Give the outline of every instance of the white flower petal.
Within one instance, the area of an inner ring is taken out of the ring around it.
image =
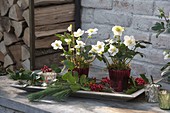
[[[118,26],[114,26],[112,29],[113,32],[115,36],[122,36],[123,30],[124,32],[124,27]]]
[[[74,33],[74,37],[80,37],[84,34],[84,30],[79,29],[75,32]]]
[[[70,32],[72,31],[72,24],[66,29]]]

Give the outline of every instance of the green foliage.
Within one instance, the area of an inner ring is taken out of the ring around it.
[[[61,70],[56,64],[52,64],[54,65],[51,65],[52,70],[56,71],[54,72],[56,73],[60,73],[61,71]]]
[[[130,88],[127,89],[125,93],[127,94],[131,94],[143,88],[145,86],[140,86],[136,84],[135,80],[132,76],[129,80],[130,84],[131,84]],[[144,74],[139,75],[143,77],[147,80],[147,77],[146,79]]]
[[[47,96],[52,96],[57,101],[64,101],[68,96],[74,92],[75,92],[81,89],[82,88],[80,83],[79,82],[81,80],[82,81],[86,81],[81,79],[80,77],[80,80],[79,80],[78,74],[75,72],[74,71],[74,76],[72,71],[68,71],[68,72],[64,74],[64,75],[60,77],[60,76],[57,77],[57,81],[52,83],[52,84],[48,86],[48,88],[42,91],[35,93],[29,95],[28,98],[31,101],[33,101],[41,99]],[[84,79],[88,79],[83,77],[82,77]]]
[[[32,72],[29,70],[19,69],[21,70],[16,71],[16,72],[9,69],[7,69],[7,73],[9,74],[9,78],[15,80],[30,80],[33,78],[30,76]]]
[[[145,74],[140,74],[141,78],[146,82],[144,83],[149,83],[149,81]]]
[[[84,45],[86,46],[82,47],[83,46],[76,48],[77,43],[76,40],[81,41],[84,43],[81,38],[82,37],[74,37],[73,31],[69,32],[65,32],[64,34],[55,34],[55,36],[59,38],[62,43],[63,47],[64,46],[66,47],[61,50],[63,50],[63,54],[62,54],[66,59],[67,61],[71,61],[77,69],[78,68],[84,68],[89,67],[90,64],[93,60],[94,62],[94,57],[91,56],[89,52],[91,49],[91,45]],[[85,43],[87,42],[87,39],[92,38],[92,36],[89,37],[88,36],[86,40]],[[67,40],[71,40],[69,42],[65,41]],[[71,70],[73,69],[70,67],[68,67],[72,69],[69,70]],[[69,62],[65,62],[66,64]]]
[[[19,81],[20,84],[24,84],[31,85],[39,86],[43,83],[41,82],[44,81],[42,77],[37,74],[37,72],[38,72],[40,71],[35,72],[37,71],[33,72],[29,70],[26,70],[21,68],[20,70],[14,71],[13,71],[9,69],[7,69],[7,72],[9,76],[9,78],[14,80]]]
[[[165,22],[156,22],[154,26],[153,25],[152,30],[157,32],[156,38],[157,37],[158,39],[158,37],[161,33],[166,32],[170,33],[170,21],[168,17],[167,19],[167,15],[166,17],[164,10],[163,12],[163,9],[159,9],[159,14],[160,12],[159,17],[160,18],[165,20]]]
[[[159,14],[160,12],[159,17],[160,18],[165,20],[165,22],[156,22],[156,23],[152,28],[152,30],[156,31],[157,33],[156,37],[158,38],[159,35],[164,32],[170,33],[170,17],[167,17],[165,14],[164,10],[163,9],[159,9]],[[169,62],[163,67],[162,67],[161,71],[163,71],[163,75],[161,76],[169,76],[170,74],[170,69],[167,68],[170,67],[170,62]]]
[[[113,42],[115,43],[110,43],[106,41],[105,44],[104,48],[104,52],[100,54],[94,52],[94,54],[98,57],[95,57],[99,60],[104,62],[105,64],[106,62],[107,68],[117,70],[125,70],[130,68],[129,65],[132,60],[136,55],[140,55],[141,57],[145,56],[140,52],[136,50],[140,48],[142,48],[140,49],[146,48],[146,44],[152,44],[149,42],[141,40],[139,41],[135,41],[135,45],[131,48],[130,48],[123,43],[121,39],[120,41],[120,36],[116,38],[118,39],[109,39],[112,40],[118,40]],[[118,51],[114,56],[108,52],[110,48],[111,45],[115,47],[115,48],[119,50]],[[108,60],[106,56],[104,55],[108,54],[111,59],[112,60]]]
[[[64,60],[64,62],[63,60],[64,64],[68,69],[69,70],[73,70],[75,67],[74,63],[68,60]]]

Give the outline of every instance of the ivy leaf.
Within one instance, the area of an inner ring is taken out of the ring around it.
[[[58,65],[54,64],[52,66],[51,64],[52,71],[53,69],[56,73],[60,73],[61,71],[61,69],[56,66]]]
[[[69,70],[73,70],[75,67],[74,63],[73,63],[68,60],[64,60],[64,64]]]

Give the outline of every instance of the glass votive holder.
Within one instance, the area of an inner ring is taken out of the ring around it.
[[[149,84],[145,86],[145,97],[147,102],[154,103],[158,102],[158,93],[160,89],[160,85],[156,84]]]
[[[160,90],[158,94],[159,104],[160,108],[165,110],[169,110],[170,108],[170,92],[166,90]]]

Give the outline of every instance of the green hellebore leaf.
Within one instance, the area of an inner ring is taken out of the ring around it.
[[[70,71],[66,73],[62,76],[63,81],[64,80],[67,80],[70,75],[72,75],[72,72]]]
[[[141,78],[147,83],[149,83],[149,81],[145,74],[140,74]]]
[[[82,85],[86,83],[87,80],[86,77],[87,79],[86,75],[81,75],[80,80],[80,84]]]
[[[79,76],[77,71],[73,71],[73,75],[77,83],[79,82]]]
[[[61,71],[61,69],[57,67],[57,65],[56,64],[52,64],[51,66],[52,70],[53,70],[57,73],[60,73]]]
[[[71,84],[76,84],[76,80],[75,77],[72,76],[72,71],[71,74],[68,74],[67,81]]]
[[[64,64],[69,70],[73,70],[75,67],[74,63],[71,62],[67,60],[64,60]]]
[[[74,92],[75,92],[81,89],[81,88],[80,84],[72,84],[74,85],[70,85],[71,90]]]

